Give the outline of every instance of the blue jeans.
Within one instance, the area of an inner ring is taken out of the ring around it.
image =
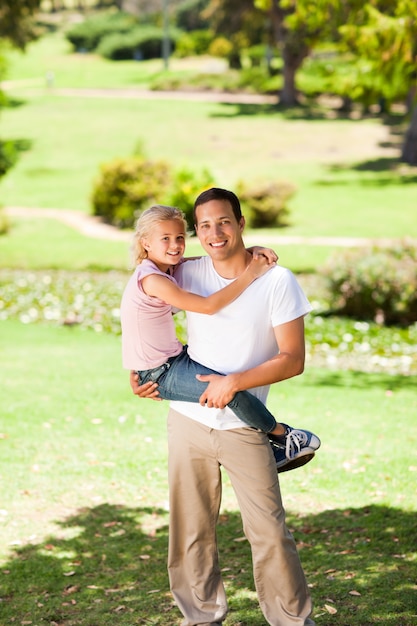
[[[141,384],[151,381],[158,383],[158,390],[161,398],[175,401],[198,402],[208,383],[202,382],[196,379],[197,374],[206,375],[219,373],[192,360],[189,356],[186,345],[179,355],[170,358],[162,365],[154,369],[137,371]],[[277,423],[274,417],[260,400],[247,391],[236,392],[236,394],[228,406],[240,419],[250,426],[270,433],[275,427]]]

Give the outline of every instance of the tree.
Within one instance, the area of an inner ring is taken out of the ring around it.
[[[268,14],[272,25],[274,42],[281,49],[283,62],[283,87],[279,95],[281,103],[289,106],[297,104],[296,74],[306,57],[308,57],[315,45],[319,42],[330,38],[334,32],[334,26],[341,17],[342,10],[346,3],[339,0],[255,0],[253,4]]]
[[[28,41],[34,38],[34,32],[32,18],[41,5],[41,0],[0,0],[0,38],[7,39],[15,46],[23,49]]]
[[[408,107],[411,112],[411,122],[405,137],[402,153],[402,160],[413,165],[417,165],[417,105],[415,101],[417,80],[417,5],[415,0],[398,0],[390,3],[390,11],[385,13],[384,3],[380,3],[379,7],[368,2],[364,8],[364,20],[359,24],[351,24],[340,27],[340,32],[347,48],[359,59],[365,59],[368,64],[370,75],[374,77],[374,82],[378,81],[379,94],[389,103],[399,99],[408,102]]]
[[[261,42],[265,31],[265,17],[262,11],[254,7],[253,0],[210,0],[207,8],[203,12],[203,16],[210,20],[210,26],[217,35],[221,35],[227,38],[231,45],[231,51],[229,55],[229,62],[230,66],[240,70],[241,66],[241,59],[240,57],[242,49]]]
[[[7,0],[0,0],[0,39],[8,40],[13,45],[23,49],[28,41],[34,36],[31,21],[31,17],[40,6],[41,0]],[[22,149],[21,142],[11,140],[5,141],[0,140],[0,177],[4,176],[7,170],[12,167],[17,159],[18,151]],[[6,63],[4,58],[0,54],[0,75],[5,74],[6,68]],[[3,94],[0,91],[0,107]]]
[[[401,159],[402,161],[411,165],[417,165],[417,105],[415,105],[412,114],[410,124],[406,133],[402,151]]]
[[[316,44],[328,40],[338,42],[353,58],[351,79],[356,89],[387,103],[400,99],[408,103],[411,114],[411,124],[406,134],[401,159],[410,164],[417,164],[417,105],[415,101],[417,90],[417,2],[413,0],[340,0],[254,0],[256,6],[267,11],[274,26],[275,39],[281,48],[284,64],[284,84],[280,97],[281,102],[288,105],[296,104],[297,98],[295,80],[297,71]]]
[[[232,44],[245,39],[251,44],[260,43],[266,28],[266,22],[270,25],[271,35],[269,43],[281,50],[283,62],[283,87],[279,94],[281,103],[288,105],[297,104],[297,92],[295,82],[296,73],[317,42],[330,38],[335,31],[334,25],[341,18],[341,14],[346,13],[345,6],[354,3],[358,4],[361,0],[211,0],[207,12],[217,33],[228,36]],[[257,40],[253,40],[253,35],[257,36]]]

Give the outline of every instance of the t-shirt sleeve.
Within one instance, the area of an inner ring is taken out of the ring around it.
[[[273,294],[272,312],[271,321],[273,327],[289,322],[306,315],[312,310],[312,307],[291,270],[286,270],[279,275],[274,287]]]

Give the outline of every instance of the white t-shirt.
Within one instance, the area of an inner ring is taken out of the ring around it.
[[[240,297],[214,315],[208,315],[187,312],[188,351],[192,359],[224,374],[247,370],[269,360],[279,352],[273,328],[309,313],[312,308],[291,271],[280,266],[276,266],[251,284]],[[175,271],[175,277],[182,288],[200,295],[209,295],[229,284],[233,280],[223,278],[215,270],[209,256],[184,263]],[[171,405],[175,410],[212,428],[219,429],[241,428],[247,426],[227,407],[223,409],[215,409],[203,407],[196,403],[172,402]],[[265,404],[269,386],[263,386],[249,390]]]

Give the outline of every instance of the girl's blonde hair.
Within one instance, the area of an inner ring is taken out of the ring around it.
[[[143,239],[150,236],[154,227],[161,222],[171,220],[176,220],[180,222],[185,234],[187,233],[187,224],[184,213],[175,207],[160,205],[154,205],[144,211],[137,220],[135,232],[133,237],[132,248],[132,255],[135,265],[140,264],[148,255],[143,245]]]

